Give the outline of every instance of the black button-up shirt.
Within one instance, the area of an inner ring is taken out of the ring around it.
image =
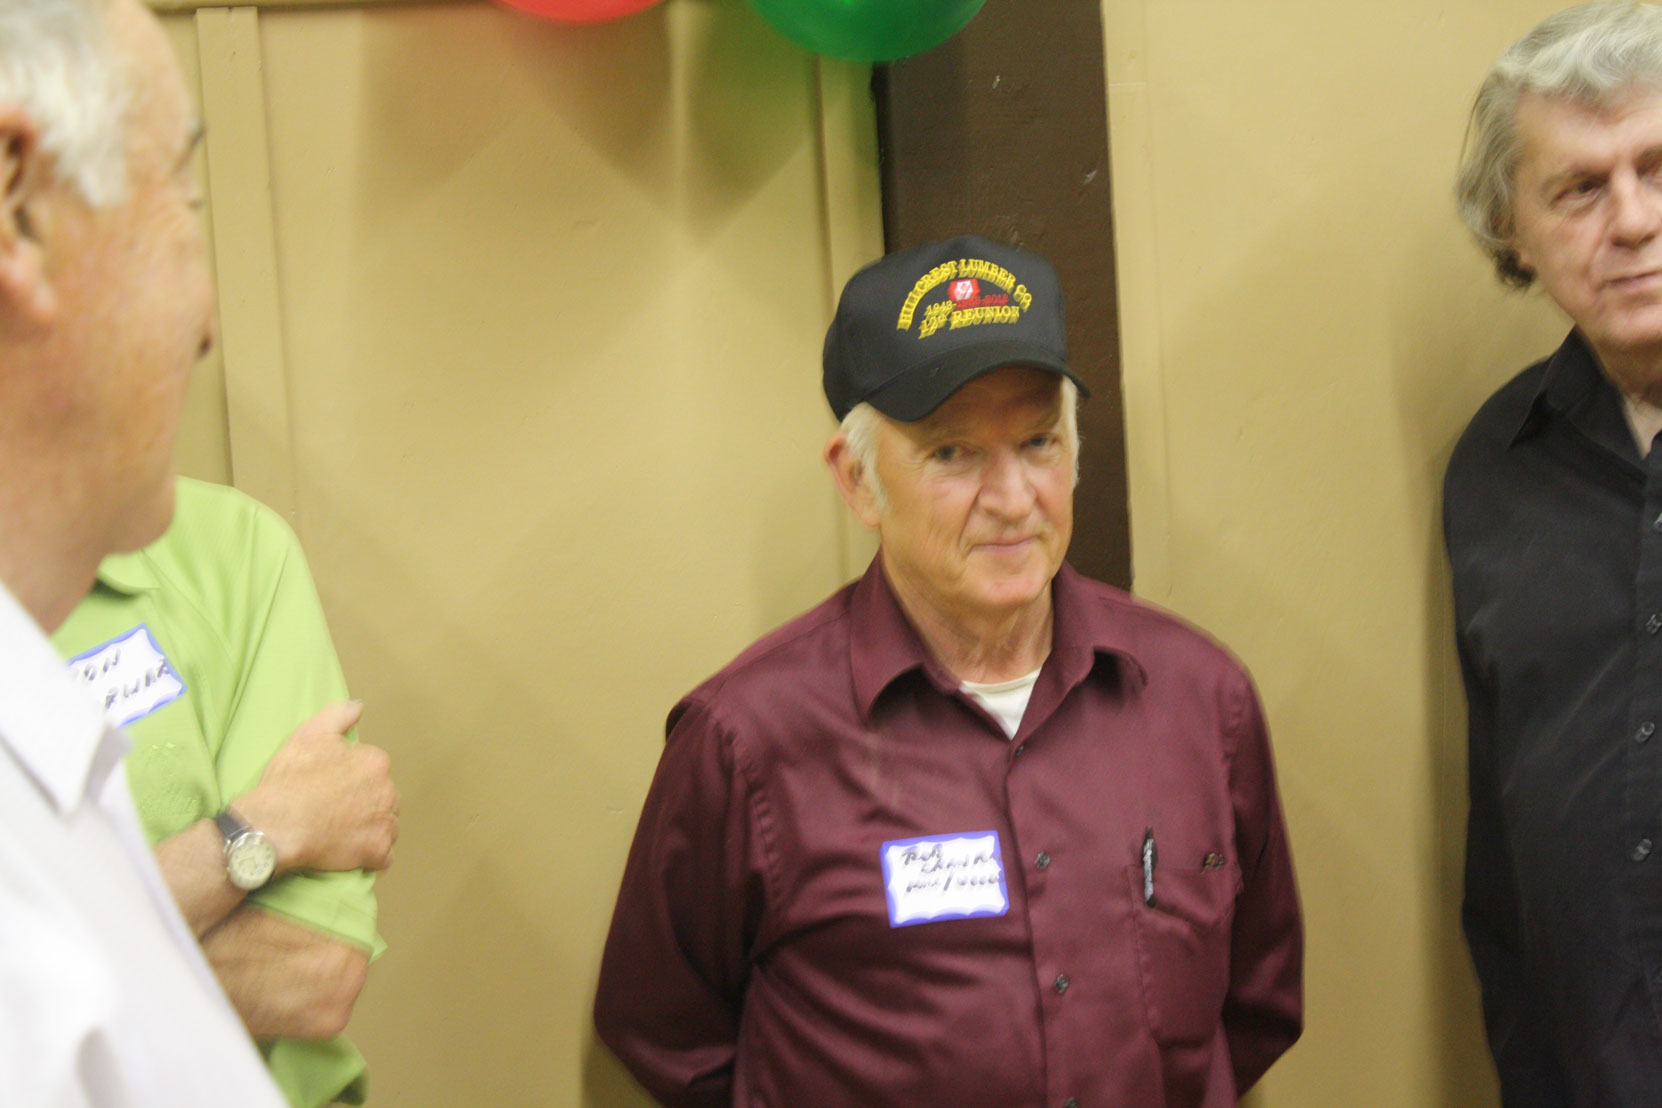
[[[1554,354],[1520,374],[1484,404],[1454,450],[1445,484],[1445,533],[1453,574],[1457,638],[1469,708],[1470,802],[1463,920],[1482,989],[1485,1018],[1507,1108],[1655,1108],[1662,1100],[1662,860],[1662,741],[1653,741],[1662,700],[1662,443],[1640,460],[1619,397],[1577,333]]]

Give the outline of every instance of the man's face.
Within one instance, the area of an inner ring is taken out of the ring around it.
[[[133,100],[128,119],[129,176],[123,201],[107,208],[89,208],[64,185],[54,186],[39,232],[46,244],[48,274],[58,302],[52,363],[64,370],[52,417],[61,417],[63,449],[88,484],[88,507],[106,514],[105,540],[112,550],[140,546],[159,536],[172,516],[172,454],[183,398],[192,368],[213,340],[214,301],[200,222],[200,202],[189,160],[201,133],[173,53],[154,17],[135,0],[116,0],[106,9],[115,48],[130,62]]]
[[[938,614],[963,626],[1049,604],[1049,584],[1058,570],[1071,537],[1074,448],[1063,441],[1060,378],[1043,370],[1014,368],[990,372],[963,386],[932,414],[915,423],[880,421],[874,462],[887,502],[861,512],[879,530],[886,571],[898,594],[908,603],[924,603]]]
[[[1517,105],[1515,119],[1521,154],[1516,172],[1511,243],[1523,265],[1533,270],[1549,294],[1573,320],[1609,370],[1662,355],[1662,91],[1636,87],[1602,108],[1553,97],[1526,94]]]

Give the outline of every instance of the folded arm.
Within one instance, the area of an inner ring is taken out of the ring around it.
[[[249,903],[236,909],[201,939],[202,948],[226,993],[251,1035],[257,1038],[288,1037],[325,1040],[343,1032],[367,975],[370,953],[350,943]]]
[[[230,804],[247,823],[269,836],[277,852],[277,877],[299,871],[381,870],[389,865],[397,831],[398,798],[384,750],[347,741],[344,734],[358,721],[362,708],[352,701],[330,705],[301,725],[271,760],[256,788]],[[200,940],[241,904],[246,894],[231,884],[225,874],[223,838],[213,820],[205,818],[155,846],[156,859],[184,916]]]

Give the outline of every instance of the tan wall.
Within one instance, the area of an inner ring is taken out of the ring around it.
[[[674,699],[759,634],[818,600],[863,564],[816,452],[831,423],[819,390],[817,359],[834,287],[880,247],[868,72],[815,61],[766,28],[740,0],[678,0],[626,22],[591,28],[554,27],[485,4],[211,11],[167,17],[204,98],[224,350],[198,380],[182,455],[185,471],[236,483],[291,513],[307,548],[354,692],[368,701],[363,736],[391,749],[403,798],[403,834],[380,900],[390,951],[374,970],[352,1027],[372,1066],[372,1103],[410,1108],[622,1106],[646,1103],[593,1040],[587,1011],[620,869]]]
[[[762,28],[739,0],[673,0],[643,17],[587,30],[544,26],[481,4],[184,14],[168,20],[208,103],[210,180],[226,343],[193,390],[182,468],[241,485],[290,512],[308,547],[355,691],[369,700],[365,736],[392,749],[405,795],[405,836],[382,896],[391,953],[377,968],[354,1025],[374,1068],[374,1104],[421,1108],[642,1104],[588,1031],[587,1004],[610,900],[671,700],[753,636],[821,596],[857,565],[864,547],[844,526],[811,449],[827,426],[813,368],[833,288],[879,244],[864,74],[815,63]],[[1137,587],[1230,641],[1260,679],[1275,733],[1309,925],[1309,1031],[1258,1098],[1274,1108],[1481,1108],[1494,1100],[1457,918],[1463,767],[1435,486],[1454,436],[1488,390],[1556,342],[1563,323],[1538,298],[1503,295],[1452,219],[1448,187],[1470,93],[1493,55],[1556,4],[1536,1],[1221,4],[1204,0],[1105,2]]]
[[[1558,0],[1425,0],[1332,4],[1281,0],[1236,5],[1197,0],[1114,0],[1105,4],[1137,589],[1185,613],[1228,641],[1254,669],[1272,722],[1309,929],[1307,1036],[1266,1080],[1261,1103],[1278,1108],[1479,1108],[1496,1102],[1457,916],[1464,813],[1463,721],[1437,515],[1439,478],[1455,437],[1484,395],[1559,341],[1566,325],[1541,297],[1504,294],[1452,215],[1451,183],[1468,103],[1489,63]]]

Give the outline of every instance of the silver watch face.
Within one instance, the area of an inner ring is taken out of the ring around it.
[[[274,873],[276,862],[275,849],[266,835],[259,831],[250,830],[240,833],[225,845],[227,877],[234,886],[246,890],[258,889],[268,882]]]

